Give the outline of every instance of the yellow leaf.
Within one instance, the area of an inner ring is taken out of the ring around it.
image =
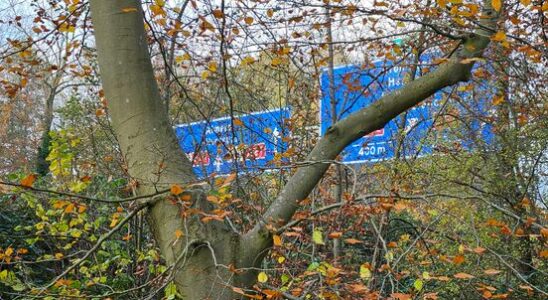
[[[268,280],[268,275],[264,272],[260,272],[258,275],[257,280],[258,278],[258,282],[263,283],[267,282]]]
[[[504,101],[504,97],[501,95],[497,95],[499,96],[495,96],[492,101],[493,105],[499,105],[503,103]]]
[[[178,240],[182,235],[183,237],[183,232],[181,230],[177,229],[175,232],[175,235]]]
[[[279,264],[281,264],[285,261],[285,257],[283,256],[278,257],[278,260],[277,260]]]
[[[248,56],[243,59],[242,58],[241,64],[243,65],[247,65],[251,64],[255,62],[255,59],[253,57],[249,56]]]
[[[210,72],[206,70],[204,70],[201,74],[201,79],[203,80],[207,80],[210,74]]]
[[[5,250],[4,255],[9,257],[10,256],[12,255],[14,251],[12,247],[9,247]]]
[[[218,67],[216,62],[210,62],[208,65],[208,70],[212,72],[212,73],[217,71]]]
[[[531,0],[520,0],[520,3],[525,6],[528,6],[531,2]]]
[[[181,62],[190,60],[191,58],[190,54],[186,53],[182,55],[176,57],[175,60],[177,63],[181,63]]]
[[[137,8],[131,7],[125,7],[127,8],[122,8],[121,12],[122,11],[124,13],[136,12],[138,11]]]
[[[272,59],[271,64],[273,66],[277,66],[281,64],[283,62],[281,58],[276,57]]]
[[[178,195],[182,193],[183,191],[182,187],[176,184],[175,184],[171,186],[170,190],[171,194],[176,195]]]
[[[321,231],[317,229],[313,231],[312,239],[315,244],[323,245],[325,244],[323,240],[323,236],[322,231]]]
[[[502,1],[500,0],[492,0],[492,6],[495,11],[499,12],[501,9],[502,5]]]
[[[55,257],[56,259],[60,259],[64,257],[63,253],[55,253]]]
[[[372,275],[370,270],[365,263],[360,266],[360,273],[359,271],[360,278],[364,279],[368,279],[371,278],[371,274]]]
[[[498,31],[492,38],[493,42],[494,41],[502,42],[506,40],[506,34],[502,31]]]
[[[273,242],[275,246],[282,246],[282,241],[280,236],[278,235],[273,235]]]

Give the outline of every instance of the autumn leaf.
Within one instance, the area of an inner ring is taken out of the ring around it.
[[[344,240],[345,242],[346,243],[351,244],[355,244],[362,243],[362,241],[352,238],[349,238]]]
[[[492,6],[495,11],[499,12],[501,9],[502,5],[502,1],[500,0],[492,0]]]
[[[486,250],[486,249],[481,247],[477,247],[473,249],[473,252],[477,254],[483,254]]]
[[[257,277],[258,282],[263,283],[267,282],[268,280],[268,275],[264,272],[260,272]]]
[[[312,239],[315,244],[323,245],[325,244],[323,240],[323,235],[321,230],[315,229],[313,232]]]
[[[131,7],[125,7],[127,8],[123,8],[120,10],[124,13],[136,12],[138,11],[137,8]]]
[[[243,122],[239,119],[238,118],[234,118],[233,121],[235,126],[243,126]]]
[[[215,62],[210,62],[208,65],[208,70],[213,73],[217,71],[218,67],[217,63]]]
[[[224,14],[221,9],[216,9],[212,11],[212,13],[215,18],[219,19],[223,18]]]
[[[493,41],[502,42],[506,40],[506,36],[505,32],[501,31],[499,31],[491,38]]]
[[[453,258],[453,263],[458,265],[459,264],[463,263],[465,261],[465,257],[462,255],[458,255]]]
[[[370,279],[372,275],[372,274],[367,264],[363,264],[360,266],[360,270],[359,272],[360,278],[365,279]]]
[[[282,241],[280,236],[275,234],[274,236],[273,234],[273,244],[276,246],[282,246]]]
[[[34,174],[30,174],[23,178],[20,183],[22,185],[20,186],[27,187],[31,188],[36,179],[36,175]]]
[[[332,239],[340,238],[341,237],[343,233],[341,232],[332,232],[328,234],[328,237]]]
[[[182,230],[178,229],[176,230],[175,231],[175,235],[176,239],[178,239],[183,236],[183,234]]]
[[[466,273],[458,273],[454,275],[455,278],[460,279],[471,279],[475,278],[474,276]]]
[[[183,188],[180,186],[176,184],[175,184],[171,186],[170,190],[171,194],[175,195],[176,196],[182,193],[183,192]]]
[[[484,269],[484,274],[489,275],[496,275],[502,272],[502,271],[494,269],[486,269],[485,271]]]
[[[242,59],[241,64],[243,65],[247,65],[251,64],[255,62],[255,59],[254,58],[250,56],[246,56],[246,57]]]
[[[247,25],[251,25],[254,21],[254,18],[249,16],[247,17],[245,17],[244,20]]]
[[[391,296],[393,299],[400,300],[408,300],[412,299],[412,295],[408,294],[400,293],[392,293]]]

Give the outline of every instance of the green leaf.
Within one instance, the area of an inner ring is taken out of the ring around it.
[[[325,244],[323,240],[323,235],[321,230],[315,229],[313,232],[312,239],[315,244],[323,245]]]
[[[360,267],[360,273],[359,271],[360,277],[360,278],[365,279],[370,279],[372,275],[372,274],[369,268],[364,264],[363,263]]]
[[[177,292],[176,285],[172,282],[170,282],[166,287],[164,292],[165,294],[166,299],[175,299],[176,297]]]
[[[423,281],[421,279],[417,279],[417,281],[416,279],[413,285],[416,291],[421,291],[424,285]]]

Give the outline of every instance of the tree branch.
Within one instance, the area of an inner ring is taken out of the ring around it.
[[[331,126],[306,158],[307,161],[317,161],[334,160],[344,148],[351,143],[375,130],[383,128],[388,122],[403,112],[418,104],[441,89],[469,79],[474,60],[466,60],[481,56],[484,49],[488,46],[492,32],[484,29],[480,29],[475,33],[466,38],[460,50],[453,54],[449,60],[439,65],[437,69],[411,82],[399,89],[388,94],[369,106],[362,109],[337,122]],[[257,253],[272,243],[269,230],[270,226],[278,227],[288,223],[299,206],[299,202],[305,199],[323,176],[329,166],[328,164],[312,164],[297,170],[254,228],[246,234],[244,238],[247,246],[253,248]],[[490,0],[485,0],[482,15],[483,27],[490,28],[495,28],[498,15],[492,8]]]

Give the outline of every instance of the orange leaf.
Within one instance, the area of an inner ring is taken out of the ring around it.
[[[175,235],[178,240],[182,235],[183,237],[183,232],[179,229],[178,228],[175,232]]]
[[[502,272],[502,271],[494,269],[486,269],[485,271],[484,269],[484,274],[489,275],[496,275]]]
[[[125,7],[127,8],[122,8],[121,12],[122,11],[124,13],[137,12],[138,10],[136,8],[132,7]]]
[[[352,238],[347,238],[349,239],[345,239],[344,241],[349,244],[355,244],[362,243],[362,241]]]
[[[539,254],[540,257],[543,258],[548,258],[548,250],[542,250]]]
[[[460,264],[464,262],[465,261],[465,257],[462,255],[458,255],[453,258],[453,263],[456,264]]]
[[[172,185],[170,190],[171,194],[176,195],[178,195],[182,193],[183,191],[182,187],[176,184]]]
[[[21,185],[25,187],[32,187],[32,186],[36,179],[36,175],[34,174],[30,174],[25,177],[25,178],[21,180]]]
[[[280,236],[278,235],[273,235],[273,242],[275,246],[282,246],[282,241]]]
[[[233,121],[235,126],[243,126],[243,122],[239,119],[235,118],[234,119]]]
[[[339,238],[342,236],[342,232],[332,232],[328,234],[328,237],[332,239]]]
[[[473,249],[473,253],[474,252],[477,254],[483,254],[486,250],[485,248],[481,247],[477,247]]]
[[[460,279],[470,279],[475,278],[474,276],[466,273],[458,273],[454,275],[455,278]]]
[[[410,294],[398,293],[392,293],[391,296],[393,299],[402,300],[408,300],[412,299],[412,296]]]
[[[493,9],[497,11],[497,12],[501,10],[502,5],[502,1],[500,0],[492,0],[492,5]]]
[[[66,213],[70,213],[74,210],[75,206],[73,203],[69,203],[65,208],[64,212]]]

